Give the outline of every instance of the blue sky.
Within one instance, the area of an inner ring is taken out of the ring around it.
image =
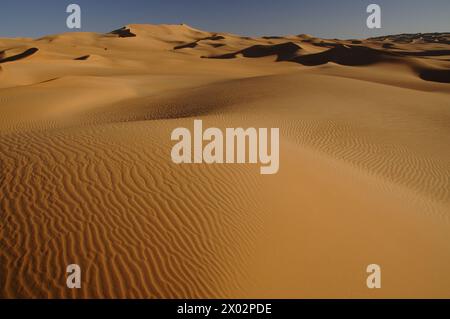
[[[38,37],[43,35],[72,31],[67,29],[65,8],[71,3],[78,3],[82,9],[82,31],[108,32],[130,23],[186,23],[194,27],[209,31],[230,32],[248,36],[295,34],[305,33],[328,38],[357,38],[396,33],[437,32],[450,31],[450,0],[305,0],[181,0],[74,0],[70,1],[60,0],[1,0],[0,11],[0,37],[14,37],[21,36]],[[365,26],[367,15],[366,8],[369,3],[379,4],[382,9],[382,29],[370,30]]]

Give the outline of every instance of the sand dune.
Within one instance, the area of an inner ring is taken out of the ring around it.
[[[35,39],[0,39],[0,212],[1,224],[0,277],[2,298],[150,298],[369,297],[450,297],[450,147],[450,60],[448,34],[399,35],[360,40],[328,40],[306,35],[247,37],[231,34],[201,31],[185,25],[129,25],[108,33],[67,33]],[[255,165],[175,165],[170,159],[172,129],[192,126],[194,119],[202,119],[206,127],[280,127],[280,173],[263,177]],[[383,289],[374,291],[366,288],[366,265],[379,263],[383,270]],[[70,290],[65,285],[66,265],[78,263],[83,271],[82,289]]]
[[[370,40],[383,41],[390,41],[396,43],[421,43],[444,44],[450,44],[450,33],[418,33],[416,34],[408,34],[390,35],[378,37],[370,38]]]

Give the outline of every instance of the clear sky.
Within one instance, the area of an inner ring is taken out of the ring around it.
[[[229,32],[248,36],[265,35],[277,35],[306,33],[325,38],[357,38],[374,36],[384,34],[450,31],[450,0],[271,0],[99,0],[0,0],[0,37],[16,37],[20,36],[37,37],[44,35],[71,31],[66,26],[67,13],[64,12],[69,3],[78,3],[82,9],[82,31],[108,32],[130,23],[185,23],[203,30],[217,32]],[[379,4],[382,9],[382,29],[372,31],[366,27],[366,6],[371,3]]]

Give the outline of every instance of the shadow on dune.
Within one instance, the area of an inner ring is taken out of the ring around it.
[[[226,38],[224,37],[219,35],[215,35],[213,36],[201,39],[200,41],[205,40],[213,40],[211,41],[223,40]]]
[[[317,42],[311,41],[310,43],[315,46],[320,47],[331,48],[335,48],[341,46],[342,46],[342,44],[329,42],[321,41],[322,42]]]
[[[381,51],[361,46],[350,46],[338,45],[326,51],[319,53],[304,55],[300,55],[301,47],[292,42],[274,45],[257,45],[232,53],[207,57],[218,59],[230,59],[234,58],[241,53],[244,57],[255,58],[277,55],[277,61],[288,61],[298,63],[307,66],[311,66],[322,65],[331,62],[343,65],[352,66],[358,66],[369,65],[390,59],[392,57],[396,56],[395,54]]]
[[[296,56],[301,47],[292,42],[287,42],[282,44],[272,45],[255,45],[239,51],[232,53],[208,57],[208,58],[221,59],[229,59],[236,58],[238,54],[242,54],[245,57],[252,58],[256,58],[277,55],[277,61],[288,61]]]
[[[382,48],[387,49],[397,49],[393,43],[384,43],[382,46]]]
[[[421,57],[426,56],[445,56],[450,55],[450,50],[424,50],[426,51],[410,52],[401,52],[400,54],[408,56],[417,56]]]
[[[31,48],[19,54],[12,56],[6,58],[0,59],[0,63],[12,62],[26,58],[36,53],[39,49],[37,48]],[[4,52],[3,55],[1,56],[4,56]]]
[[[395,56],[393,54],[361,46],[345,46],[341,45],[324,52],[295,57],[292,61],[308,66],[313,66],[325,64],[329,62],[333,62],[341,65],[352,66],[362,66],[369,65],[388,60]]]
[[[86,60],[90,58],[90,55],[84,55],[86,56],[82,56],[74,59],[75,60],[81,61]]]
[[[126,28],[127,27],[122,27],[122,28],[115,30],[109,33],[112,34],[117,35],[121,38],[136,37],[136,34],[132,33],[131,30]]]
[[[261,38],[269,40],[272,39],[282,39],[282,37],[280,36],[264,36]]]
[[[429,69],[424,69],[419,71],[419,77],[423,80],[435,82],[446,83],[450,83],[450,70]]]
[[[193,42],[182,44],[175,47],[174,46],[174,50],[178,50],[188,48],[193,48],[197,47],[200,41],[204,41],[208,40],[212,41],[216,41],[225,39],[225,37],[218,35],[213,35],[215,36],[205,37],[207,38],[202,38]]]
[[[192,42],[190,43],[184,44],[174,47],[174,50],[178,50],[188,48],[194,48],[198,46],[198,41],[194,41],[196,42]]]
[[[292,42],[281,43],[283,44],[271,45],[256,45],[243,50],[239,52],[245,57],[255,58],[268,56],[275,55],[277,56],[277,61],[287,61],[293,58],[301,48],[301,47]]]
[[[225,44],[221,43],[211,43],[207,45],[210,45],[212,47],[217,48],[225,46]]]
[[[401,63],[401,59],[407,59],[407,56],[433,56],[446,55],[450,54],[450,50],[427,51],[421,52],[389,52],[358,45],[344,45],[338,44],[334,47],[328,50],[318,53],[301,55],[301,47],[292,42],[287,42],[282,44],[272,45],[255,45],[236,52],[201,58],[222,59],[231,59],[235,58],[239,55],[249,58],[255,58],[271,56],[277,56],[276,61],[282,61],[293,62],[307,66],[314,66],[323,65],[332,62],[340,65],[349,66],[367,66],[382,62],[396,62]],[[420,78],[427,81],[446,83],[450,83],[450,70],[431,69],[417,66],[413,67]]]

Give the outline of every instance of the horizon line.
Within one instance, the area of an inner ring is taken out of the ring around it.
[[[390,36],[406,35],[429,34],[441,34],[450,33],[450,31],[429,31],[407,32],[390,33],[378,35],[376,35],[369,37],[347,37],[343,36],[333,37],[326,37],[316,36],[312,34],[306,33],[277,34],[264,34],[248,36],[249,35],[235,33],[231,32],[221,31],[210,31],[199,28],[186,23],[127,23],[121,27],[105,32],[97,31],[81,30],[77,31],[73,30],[69,30],[64,32],[49,33],[34,37],[32,36],[15,36],[11,37],[5,36],[0,36],[0,39],[29,39],[38,40],[44,37],[54,35],[76,33],[88,33],[107,34],[125,27],[133,25],[170,26],[186,26],[200,31],[219,34],[230,34],[242,37],[258,38],[269,37],[280,37],[304,35],[308,35],[314,38],[326,39],[333,40],[360,40],[371,39]]]

